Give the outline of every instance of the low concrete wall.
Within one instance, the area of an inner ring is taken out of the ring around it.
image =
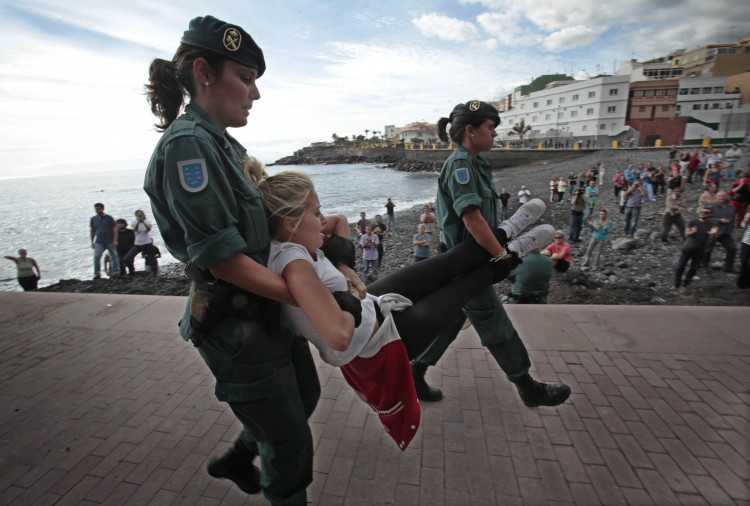
[[[484,159],[495,169],[535,163],[557,161],[577,158],[584,155],[598,150],[536,150],[514,149],[509,150],[501,149],[497,149],[488,153],[484,153],[480,156]],[[404,157],[409,160],[417,160],[427,162],[443,162],[449,155],[451,150],[404,150]]]

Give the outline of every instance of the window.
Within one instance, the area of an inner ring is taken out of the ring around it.
[[[608,113],[612,113],[616,112],[616,106],[608,106],[607,111]]]
[[[709,103],[708,105],[707,103],[703,105],[703,109],[706,110],[710,109],[709,108]]]
[[[691,88],[690,91],[690,95],[695,95],[699,94],[700,90],[700,88]]]
[[[645,106],[640,106],[639,108],[639,112],[645,112],[646,108]]]
[[[521,103],[520,105],[520,109],[523,109],[521,110],[525,109],[525,103]]]
[[[595,98],[596,94],[596,92],[594,91],[590,91],[588,94],[588,98]]]
[[[718,86],[713,88],[713,93],[722,93],[724,92],[724,88],[720,86]]]
[[[577,117],[577,115],[578,111],[574,110],[570,111],[570,116],[573,117]]]
[[[667,95],[670,96],[676,96],[678,91],[677,89],[670,89],[668,90],[667,91]],[[687,90],[685,90],[685,93],[681,93],[682,94],[687,94]],[[680,90],[680,92],[684,91],[682,90]]]
[[[728,109],[732,109],[733,107],[732,103],[726,103],[725,108]]]
[[[604,130],[606,127],[606,125],[604,124],[599,124],[599,128],[600,130]]]
[[[679,113],[681,110],[681,105],[677,105],[676,107],[676,111]]]
[[[587,125],[583,125],[582,127],[582,131],[587,131]]]
[[[572,97],[572,101],[578,101],[579,97],[579,95],[578,94],[574,94]]]
[[[565,97],[559,97],[559,103],[561,103],[561,104],[565,102]]]
[[[533,116],[532,118],[532,122],[537,122],[538,117],[537,116]]]
[[[661,89],[657,90],[656,91],[656,96],[665,96],[667,92],[667,90]]]
[[[539,103],[538,102],[534,102],[533,104],[533,108],[538,108]]]
[[[551,118],[551,114],[546,114],[545,116],[545,120],[550,120]]]
[[[701,90],[701,94],[708,94],[712,93],[712,88],[710,87],[703,87]]]
[[[701,105],[699,104],[693,104],[692,109],[695,110],[699,110],[701,109]]]
[[[609,94],[610,96],[614,96],[618,95],[618,89],[616,88],[609,90]]]
[[[587,115],[593,115],[594,113],[594,108],[588,108],[586,112]]]
[[[669,111],[670,107],[671,106],[665,105],[662,106],[662,111],[665,112]]]
[[[689,91],[687,88],[681,88],[679,91],[679,95],[687,95]]]
[[[546,101],[546,105],[552,105],[552,101],[553,100],[549,99]]]
[[[644,94],[645,93],[641,90],[636,90],[638,91],[634,91],[633,94],[634,97],[642,97]]]
[[[713,103],[711,106],[712,109],[718,109],[720,108],[720,104],[718,103]]]

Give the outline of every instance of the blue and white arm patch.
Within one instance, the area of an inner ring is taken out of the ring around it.
[[[208,173],[205,159],[194,159],[177,162],[181,186],[187,191],[193,193],[199,192],[206,188],[208,181]]]
[[[470,181],[470,173],[468,168],[460,168],[455,171],[454,176],[457,182],[462,185],[467,185]]]

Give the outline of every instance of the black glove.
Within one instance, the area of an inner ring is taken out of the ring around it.
[[[342,263],[355,270],[355,260],[356,254],[354,245],[351,240],[338,236],[327,236],[324,239],[321,249],[326,257],[336,266],[337,264]]]
[[[522,263],[522,259],[514,252],[509,252],[509,256],[505,259],[497,261],[491,262],[494,268],[494,272],[493,283],[497,283],[507,278],[516,267]]]
[[[346,311],[353,315],[355,322],[355,327],[357,327],[361,324],[362,318],[361,314],[362,312],[361,301],[347,291],[334,291],[333,296],[342,311]]]

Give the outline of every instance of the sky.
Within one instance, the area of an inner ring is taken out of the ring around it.
[[[155,58],[171,59],[191,18],[208,14],[243,27],[264,50],[268,70],[258,82],[261,99],[254,104],[247,127],[229,131],[252,153],[268,164],[312,142],[331,140],[333,134],[349,137],[418,121],[435,123],[458,103],[474,99],[496,100],[544,73],[565,73],[578,77],[614,72],[620,61],[658,57],[680,48],[691,48],[750,35],[750,9],[735,0],[579,0],[570,3],[557,0],[370,0],[352,1],[298,0],[227,0],[215,4],[197,0],[77,0],[69,3],[56,0],[0,0],[0,139],[0,178],[144,167],[159,137],[143,92],[149,64]]]

